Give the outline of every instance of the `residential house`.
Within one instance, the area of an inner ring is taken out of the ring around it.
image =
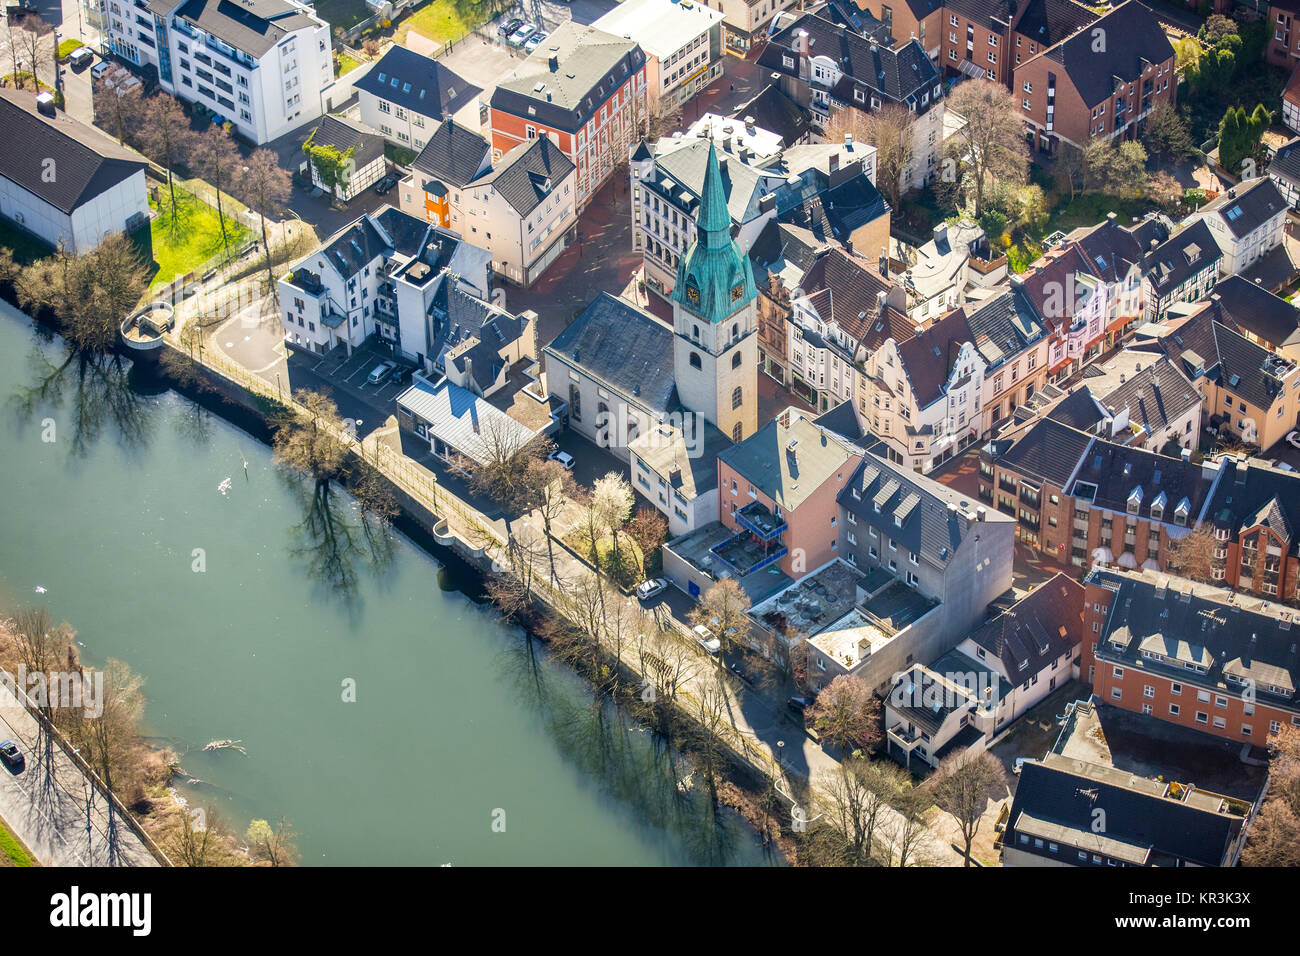
[[[95,128],[79,122],[55,107],[51,93],[36,97],[26,92],[0,88],[0,123],[12,145],[0,153],[0,215],[52,246],[60,246],[75,256],[91,251],[108,235],[132,230],[148,223],[149,208],[145,174],[148,161]]]
[[[1291,67],[1291,75],[1283,92],[1282,103],[1282,122],[1294,132],[1300,132],[1300,73]]]
[[[1071,245],[1057,255],[1011,279],[1012,286],[1020,285],[1050,333],[1047,362],[1047,380],[1054,384],[1072,378],[1102,352],[1109,313],[1109,287],[1086,254],[1078,245]]]
[[[1148,8],[1137,0],[1126,0],[1091,24],[1016,66],[1012,73],[1011,93],[1019,98],[1027,135],[1033,147],[1048,155],[1058,155],[1064,142],[1079,150],[1096,140],[1132,139],[1138,136],[1149,113],[1159,105],[1173,105],[1176,97],[1175,53],[1160,23]],[[1097,36],[1105,37],[1099,48]]]
[[[312,146],[332,148],[346,158],[341,174],[332,188],[335,197],[346,203],[375,184],[385,175],[387,168],[384,149],[386,141],[366,127],[342,117],[326,114],[309,137],[308,141]],[[316,165],[309,157],[307,163],[313,185],[328,192],[331,188],[322,178]]]
[[[791,379],[789,364],[789,330],[792,291],[801,287],[804,276],[813,263],[818,253],[831,248],[806,229],[772,219],[762,229],[750,249],[749,254],[759,295],[758,305],[759,355],[761,370],[784,386],[789,386]]]
[[[769,83],[755,96],[735,109],[731,115],[731,120],[772,132],[779,137],[781,148],[810,143],[812,134],[812,128],[807,113],[775,84]]]
[[[678,537],[719,519],[718,469],[716,460],[719,453],[732,443],[719,429],[700,418],[694,418],[688,427],[677,428],[667,424],[654,424],[628,442],[632,479],[635,490],[667,518],[669,537]]]
[[[1293,210],[1300,209],[1300,137],[1287,142],[1276,149],[1267,169],[1267,175],[1273,181],[1289,207]]]
[[[1269,0],[1266,20],[1272,31],[1272,37],[1268,42],[1265,52],[1265,61],[1271,65],[1291,71],[1300,57],[1300,30],[1293,29],[1295,22],[1300,16],[1300,3],[1295,0]]]
[[[361,122],[380,133],[386,140],[400,147],[420,151],[427,143],[442,122],[458,113],[462,113],[462,122],[477,122],[477,98],[481,90],[450,70],[440,61],[422,55],[395,43],[353,84],[358,96]]]
[[[1206,221],[1223,257],[1220,268],[1223,275],[1234,275],[1245,271],[1282,242],[1289,204],[1271,177],[1261,177],[1244,181],[1188,217],[1188,222]]]
[[[1300,517],[1295,498],[1300,489],[1300,476],[1282,469],[1274,469],[1241,456],[1224,458],[1204,465],[1207,476],[1218,476],[1202,516],[1201,526],[1213,533],[1215,542],[1210,570],[1212,580],[1241,593],[1252,593],[1280,601],[1300,600],[1300,541],[1295,533]]]
[[[901,170],[899,186],[904,191],[924,187],[940,175],[939,155],[944,135],[944,85],[938,69],[926,54],[921,40],[912,39],[894,49],[880,30],[866,37],[811,12],[775,33],[759,57],[759,63],[790,98],[809,111],[814,128],[824,134],[847,109],[866,115],[897,104],[916,116],[911,129],[911,161]]]
[[[1096,431],[1117,442],[1178,457],[1185,451],[1199,451],[1204,397],[1180,365],[1161,354],[1135,348],[1121,351],[1103,363],[1095,363],[1086,369],[1076,390],[1093,396],[1105,425]]]
[[[294,0],[247,0],[238,4],[225,0],[151,0],[128,4],[123,0],[106,0],[101,40],[107,49],[156,78],[162,90],[228,120],[237,134],[260,146],[318,118],[323,113],[320,90],[334,82],[329,23],[316,16],[311,5]]]
[[[1220,320],[1231,325],[1248,340],[1293,362],[1300,361],[1300,310],[1290,302],[1270,292],[1257,282],[1251,282],[1238,274],[1219,281],[1211,294],[1211,300],[1216,303]]]
[[[1154,245],[1145,260],[1143,285],[1144,317],[1147,322],[1161,322],[1173,305],[1195,302],[1206,297],[1221,273],[1223,255],[1206,220],[1198,220],[1161,243]]]
[[[647,118],[648,85],[645,54],[637,43],[570,20],[557,27],[525,61],[498,84],[491,97],[491,142],[494,162],[527,140],[548,136],[577,168],[575,203],[579,215],[632,148]]]
[[[1300,704],[1296,699],[1296,682],[1300,677],[1295,652],[1294,609],[1238,591],[1205,585],[1157,572],[1098,568],[1086,577],[1082,666],[1088,670],[1096,697],[1109,705],[1219,737],[1232,743],[1261,746],[1284,726],[1300,726]]]
[[[470,241],[490,250],[495,274],[518,286],[531,286],[574,239],[576,232],[576,167],[550,139],[545,137],[522,143],[494,162],[486,141],[451,119],[442,125],[412,164],[412,174],[398,187],[402,210],[461,232]]]
[[[1107,310],[1103,348],[1109,350],[1125,338],[1144,314],[1144,279],[1147,268],[1147,253],[1169,239],[1170,226],[1161,216],[1151,215],[1127,227],[1119,225],[1115,212],[1110,212],[1102,223],[1089,227],[1081,227],[1070,232],[1050,256],[1075,247],[1081,251],[1095,273],[1105,283]]]
[[[900,278],[908,297],[907,311],[917,325],[926,325],[966,302],[968,295],[981,295],[976,290],[995,288],[1008,278],[1007,257],[993,252],[981,226],[968,219],[962,219],[952,224],[942,223],[934,227],[932,238],[918,248],[892,241],[891,248],[905,266]]]
[[[724,55],[722,33],[723,12],[700,3],[681,3],[676,0],[624,0],[591,24],[595,29],[636,42],[645,54],[648,110],[669,112],[679,107],[722,75]]]
[[[1003,866],[1154,867],[1227,867],[1234,866],[1243,845],[1245,817],[1228,798],[1191,787],[1139,775],[1050,752],[1044,760],[1023,762],[1002,841]],[[1105,828],[1097,828],[1099,818],[1106,821]]]

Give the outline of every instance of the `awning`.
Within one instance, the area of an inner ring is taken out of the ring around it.
[[[1154,571],[1159,571],[1159,565],[1154,559],[1148,558],[1143,562],[1142,567],[1143,570]]]
[[[1069,365],[1073,361],[1072,357],[1068,356],[1062,360],[1048,368],[1048,374],[1054,374],[1061,369]]]
[[[1103,564],[1108,564],[1113,562],[1114,558],[1110,549],[1104,546],[1094,549],[1093,554],[1093,559],[1094,563]]]
[[[958,67],[959,71],[971,78],[981,79],[986,77],[986,69],[968,60],[964,60],[959,63]]]
[[[1132,553],[1127,551],[1121,554],[1117,562],[1120,567],[1131,569],[1135,569],[1137,566],[1136,558]]]
[[[1128,316],[1120,316],[1108,324],[1104,329],[1108,333],[1122,328],[1130,322],[1136,317]]]

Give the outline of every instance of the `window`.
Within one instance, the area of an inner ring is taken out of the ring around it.
[[[743,391],[742,387],[736,387],[732,393],[732,409],[735,410],[740,408],[743,403]]]
[[[702,363],[700,357],[697,353],[692,352],[689,357],[689,363],[692,368],[698,369],[702,369]]]
[[[1208,721],[1208,713],[1198,711],[1195,715],[1195,719],[1197,723],[1202,724],[1206,724]]]
[[[738,422],[733,426],[732,437],[732,441],[735,443],[739,443],[743,437],[743,428],[742,423]]]
[[[1154,685],[1144,685],[1143,694],[1144,697],[1150,699],[1154,698]]]
[[[1112,699],[1118,701],[1122,699],[1122,689],[1117,687],[1112,689],[1111,694]]]
[[[1180,709],[1179,705],[1175,704],[1169,704],[1169,712],[1170,716],[1177,717],[1180,713]]]
[[[739,368],[742,362],[742,358],[741,354],[738,350],[733,356],[731,367],[734,369]]]

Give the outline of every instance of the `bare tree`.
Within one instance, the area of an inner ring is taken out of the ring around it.
[[[529,461],[526,476],[531,501],[542,518],[550,566],[551,580],[558,580],[555,570],[553,543],[554,522],[560,517],[573,499],[576,492],[576,486],[571,474],[558,462],[537,456]]]
[[[34,91],[39,93],[41,83],[40,78],[42,71],[48,68],[56,71],[54,29],[38,15],[33,13],[21,18],[21,29],[11,35],[11,42],[15,37],[20,45],[23,62],[32,76]]]
[[[213,187],[216,194],[217,208],[226,256],[230,255],[229,236],[222,198],[223,192],[228,192],[233,184],[237,181],[242,164],[237,148],[225,128],[212,125],[198,135],[194,150],[194,164],[201,173],[204,180]]]
[[[913,136],[917,116],[901,104],[887,104],[879,110],[867,113],[849,107],[837,113],[827,125],[824,135],[828,142],[841,142],[846,134],[851,134],[855,141],[864,142],[876,148],[876,185],[894,210],[899,209],[902,197],[909,187],[906,174],[914,155]]]
[[[264,862],[273,867],[293,865],[299,854],[294,842],[296,835],[286,819],[283,816],[273,828],[267,820],[259,819],[252,820],[246,832],[250,853],[254,860]]]
[[[1251,823],[1241,857],[1242,866],[1300,866],[1300,730],[1286,724],[1279,733],[1269,737],[1270,762],[1268,794],[1255,819]]]
[[[968,750],[955,754],[941,762],[936,774],[929,782],[939,807],[957,819],[963,838],[965,866],[971,866],[971,849],[990,799],[999,787],[1005,792],[1003,768],[994,757],[986,752],[975,754]]]
[[[827,808],[828,817],[845,840],[846,849],[854,864],[870,864],[875,841],[884,824],[891,796],[902,789],[906,777],[902,770],[891,762],[871,761],[861,757],[854,757],[841,762],[834,773],[822,779],[819,794],[821,804]]]
[[[175,190],[173,169],[185,161],[195,145],[196,137],[178,100],[160,91],[143,102],[143,116],[139,124],[138,138],[145,154],[166,169],[172,227],[173,231],[179,228],[179,206]]]
[[[1215,537],[1214,530],[1207,526],[1193,531],[1181,539],[1171,539],[1166,554],[1166,558],[1169,570],[1177,572],[1180,576],[1205,583],[1214,581],[1214,570],[1217,562],[1215,556],[1216,550],[1223,545]]]
[[[984,213],[986,193],[994,180],[1019,185],[1026,181],[1028,169],[1028,151],[1017,104],[1008,90],[995,82],[975,79],[959,84],[947,98],[947,108],[965,120],[947,142],[948,158],[965,166],[970,190],[973,194],[975,218]]]
[[[640,507],[626,528],[627,535],[635,542],[640,553],[641,575],[644,580],[649,574],[650,557],[662,547],[667,537],[668,525],[662,514],[652,508]]]
[[[96,118],[102,124],[124,145],[134,138],[136,130],[142,126],[144,111],[144,99],[141,86],[135,85],[127,87],[100,83],[93,93],[93,106]]]
[[[289,172],[279,165],[276,154],[270,149],[263,148],[255,151],[249,156],[241,170],[239,185],[246,205],[259,215],[269,288],[278,301],[278,288],[273,271],[266,222],[267,217],[278,218],[283,214],[292,192],[292,182]]]
[[[481,459],[468,468],[470,488],[477,494],[485,495],[504,509],[527,507],[535,487],[530,480],[532,463],[545,459],[550,446],[548,440],[535,439],[517,426],[513,420],[505,416],[496,416],[481,423],[477,435],[477,457]]]
[[[844,674],[836,676],[818,695],[808,715],[809,721],[828,742],[849,752],[860,749],[866,751],[873,749],[881,738],[882,705],[868,686],[860,679]]]
[[[704,626],[720,641],[724,649],[734,649],[745,645],[749,630],[748,612],[751,605],[749,597],[734,578],[725,578],[717,581],[705,591],[697,606],[690,614],[690,621],[693,626]],[[722,654],[718,654],[718,668],[723,668]]]
[[[635,500],[630,484],[620,473],[611,471],[596,481],[592,493],[593,506],[600,511],[603,523],[610,531],[612,539],[612,555],[614,568],[620,568],[619,533],[631,515]]]
[[[898,785],[889,798],[890,805],[896,813],[888,830],[890,864],[897,856],[897,866],[902,867],[920,862],[917,857],[918,847],[927,830],[923,815],[929,804],[923,791],[913,786],[910,781],[904,778],[899,781]]]
[[[200,867],[227,865],[233,862],[228,851],[228,833],[223,819],[217,810],[207,808],[192,810],[180,806],[178,825],[165,843],[169,857],[181,866]]]

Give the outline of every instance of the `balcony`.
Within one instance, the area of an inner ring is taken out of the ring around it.
[[[750,531],[746,530],[709,549],[712,554],[730,568],[737,577],[745,576],[773,565],[788,553],[787,547],[779,542],[774,547],[765,542],[758,541]]]
[[[738,523],[764,542],[770,542],[778,538],[781,533],[787,529],[788,525],[785,519],[775,516],[766,506],[759,502],[754,502],[737,511],[736,518]]]
[[[914,728],[900,722],[887,729],[888,738],[899,746],[906,752],[912,752],[922,741],[920,733]]]

